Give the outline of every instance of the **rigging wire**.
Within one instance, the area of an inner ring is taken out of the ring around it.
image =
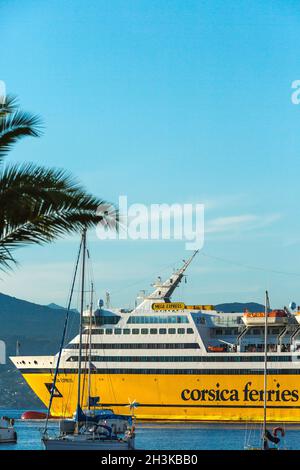
[[[91,286],[91,290],[85,288],[85,293],[91,293],[90,301],[92,305],[94,302],[94,292],[93,288],[94,284],[94,280],[92,262],[90,254],[88,242],[86,242],[86,255],[87,260],[86,265],[86,270],[87,286]],[[84,349],[85,358],[84,367],[83,379],[82,394],[82,402],[84,396],[86,385],[89,387],[90,374],[91,370],[91,362],[90,360],[91,352],[89,348],[89,357],[88,354],[87,344],[86,342]],[[88,334],[88,338],[87,340],[89,345],[91,342],[91,337],[92,333],[91,330],[91,326],[89,323]],[[90,310],[89,317],[94,314]],[[86,305],[87,308],[91,309],[91,305]],[[89,401],[89,396],[88,399]],[[88,377],[87,376],[88,373]],[[88,382],[87,379],[88,378]]]
[[[51,389],[49,404],[47,411],[47,415],[44,430],[44,434],[46,433],[51,409],[52,402],[54,397],[55,387],[59,369],[60,362],[66,334],[69,316],[70,310],[74,289],[78,268],[82,246],[82,240],[81,240],[76,261],[75,266],[73,277],[70,288],[69,297],[65,319],[64,327],[57,361],[55,371],[54,377]]]
[[[225,263],[245,268],[245,269],[250,270],[259,271],[271,274],[300,277],[300,273],[292,272],[276,269],[271,269],[260,266],[253,265],[249,265],[246,263],[240,262],[217,256],[207,253],[203,251],[199,251],[199,254],[204,257],[208,258]],[[124,285],[122,287],[111,292],[111,295],[119,294],[121,292],[126,289],[130,289],[132,287],[137,286],[148,281],[150,276],[154,276],[158,273],[158,269],[153,273],[144,278],[130,284]],[[160,272],[166,272],[170,267],[174,267],[177,262],[173,262],[166,265],[164,265],[160,268]]]
[[[246,268],[246,269],[260,271],[269,273],[286,275],[291,276],[295,276],[299,277],[300,273],[291,272],[272,269],[256,266],[244,264],[245,263],[238,262],[224,258],[208,254],[202,251],[198,253],[204,257],[205,257],[224,262],[225,263],[234,265]]]
[[[148,275],[144,278],[138,280],[133,283],[125,285],[124,285],[120,288],[114,291],[110,292],[111,295],[117,294],[122,291],[126,289],[128,289],[137,285],[143,284],[148,281],[150,276],[153,277],[156,275],[157,275],[158,271],[162,273],[165,272],[171,268],[174,268],[174,266],[176,263],[177,262],[172,262],[167,265],[163,265],[159,270],[159,268],[157,269],[153,272]]]

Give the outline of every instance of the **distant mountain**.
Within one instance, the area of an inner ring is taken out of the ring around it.
[[[47,307],[53,309],[66,310],[66,308],[59,305],[55,303],[51,303],[46,306]],[[71,309],[71,311],[78,313],[79,312],[75,309]]]
[[[51,303],[47,305],[48,308],[57,309],[63,309],[65,308],[61,306],[54,303]]]
[[[216,310],[228,313],[244,312],[245,308],[246,309],[250,312],[259,312],[264,311],[265,308],[264,305],[252,302],[246,303],[241,303],[235,302],[233,303],[227,303],[219,304],[215,306]]]
[[[8,354],[14,354],[16,340],[21,341],[21,354],[45,354],[54,353],[57,349],[64,322],[65,314],[65,309],[53,309],[49,307],[26,301],[0,293],[0,335],[1,339],[5,340],[8,348]],[[72,325],[70,335],[75,333],[78,323],[78,315],[72,311],[70,317],[70,325]],[[36,348],[35,342],[42,343],[42,350]]]
[[[0,293],[0,339],[5,341],[7,350],[7,364],[0,366],[0,407],[6,407],[10,408],[17,407],[41,407],[41,402],[33,393],[27,385],[21,375],[15,368],[10,361],[8,357],[16,354],[16,342],[20,342],[20,355],[43,355],[54,354],[58,351],[65,317],[65,309],[54,309],[19,299]],[[73,338],[78,330],[78,314],[71,312],[68,333],[68,339]]]

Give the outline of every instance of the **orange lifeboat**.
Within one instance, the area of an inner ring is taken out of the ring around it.
[[[272,318],[274,317],[278,318],[279,317],[283,318],[287,317],[287,313],[283,310],[272,310],[272,311],[268,313],[268,317]]]
[[[26,411],[21,415],[21,419],[24,420],[41,420],[46,419],[47,415],[47,413],[35,411]]]
[[[243,315],[243,320],[246,325],[249,326],[263,325],[265,322],[265,312],[250,312],[246,311]],[[287,323],[288,319],[287,314],[284,310],[274,309],[268,313],[268,324],[271,325],[283,325]]]
[[[208,346],[208,351],[213,352],[226,352],[226,347],[224,346]]]

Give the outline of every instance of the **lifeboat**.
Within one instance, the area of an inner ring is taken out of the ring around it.
[[[261,326],[265,324],[265,312],[250,312],[246,311],[243,315],[243,319],[244,323],[248,326]],[[268,325],[285,325],[288,321],[287,313],[283,310],[273,310],[268,313]],[[300,323],[300,317],[299,320]]]
[[[26,411],[21,415],[21,419],[24,420],[41,420],[46,419],[47,415],[47,413],[35,411]]]
[[[226,347],[224,346],[208,346],[208,348],[207,348],[209,352],[226,352]]]

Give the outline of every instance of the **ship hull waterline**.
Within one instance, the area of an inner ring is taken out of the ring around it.
[[[110,407],[117,414],[130,415],[129,401],[135,400],[140,404],[135,410],[136,419],[152,420],[197,421],[260,422],[263,416],[263,376],[259,374],[232,374],[224,375],[220,374],[210,375],[200,373],[196,375],[186,374],[110,374],[94,373],[91,377],[91,388],[93,395],[100,397],[100,403],[105,407]],[[296,373],[268,375],[267,401],[268,405],[267,421],[272,422],[300,423],[300,375]],[[56,385],[57,391],[52,403],[51,413],[52,417],[72,417],[76,407],[76,397],[77,377],[75,373],[59,373]],[[49,385],[53,380],[53,375],[49,373],[24,373],[23,376],[34,392],[47,407],[49,403]],[[82,380],[82,405],[87,402],[86,380]]]

